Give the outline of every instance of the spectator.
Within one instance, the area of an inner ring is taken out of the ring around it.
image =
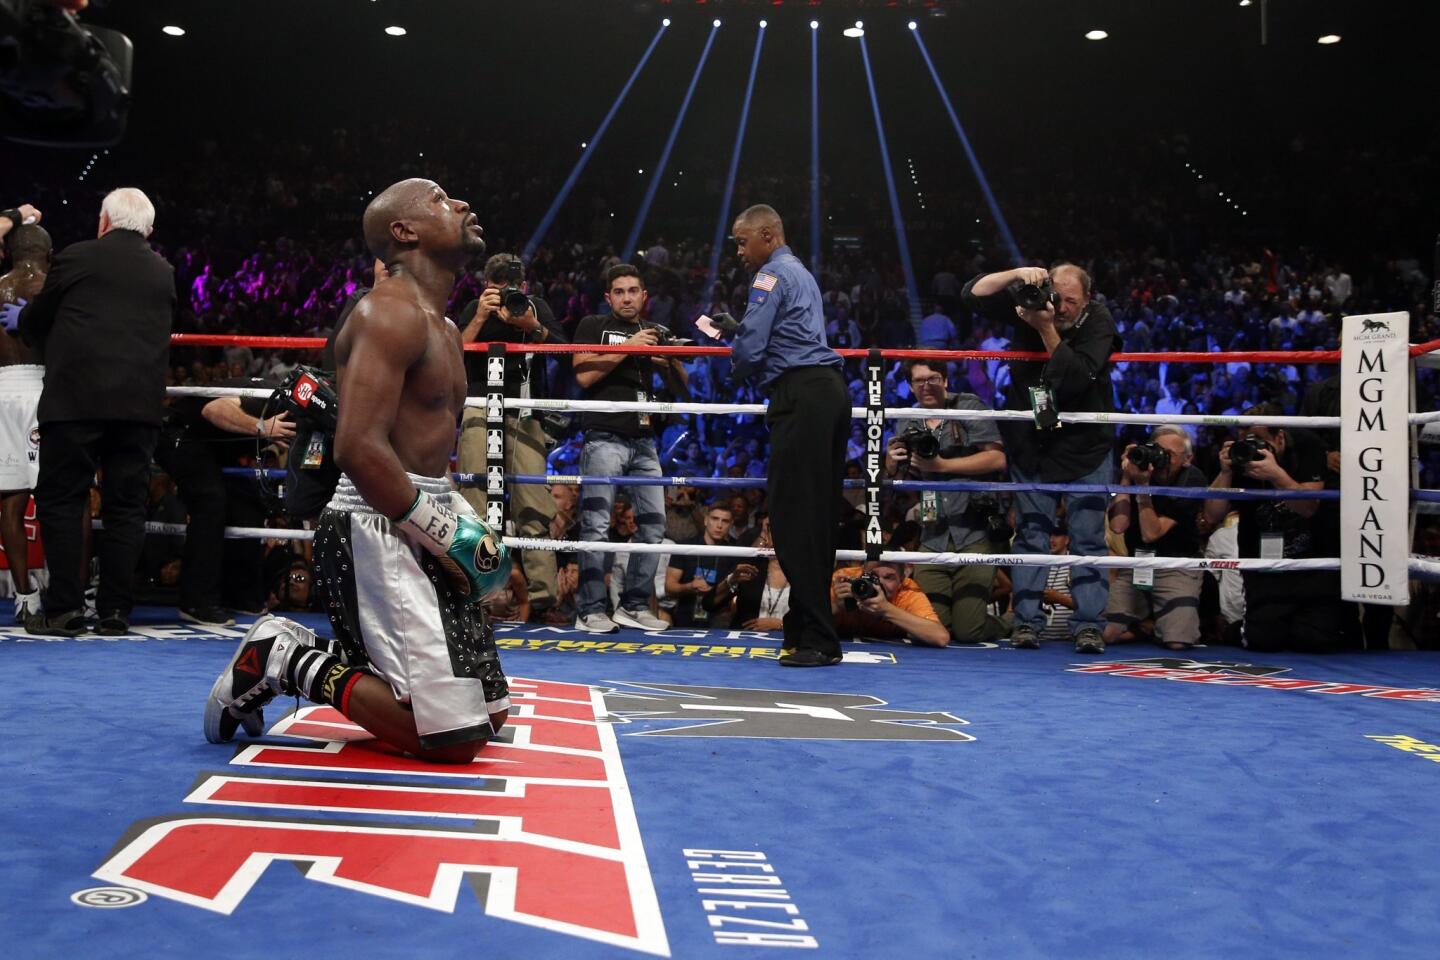
[[[755,578],[737,583],[737,596],[733,622],[747,630],[771,632],[783,630],[783,620],[789,609],[790,586],[780,565],[774,558],[760,557],[754,562],[759,572]],[[769,549],[774,547],[769,525],[768,513],[760,512],[760,531],[753,545],[758,548]]]
[[[937,307],[936,311],[921,319],[917,341],[917,347],[921,349],[944,350],[954,350],[959,348],[959,338],[954,324],[949,317]]]
[[[1071,621],[1076,604],[1071,589],[1071,567],[1067,565],[1052,565],[1044,569],[1044,586],[1040,610],[1043,617],[1043,625],[1040,629],[1041,640],[1064,640],[1071,636]],[[1049,538],[1048,553],[1058,556],[1068,555],[1070,540],[1064,521],[1057,521]]]
[[[733,557],[693,555],[673,555],[670,560],[665,583],[666,594],[677,599],[673,614],[675,627],[729,626],[729,609],[739,584],[755,580],[759,572],[753,563],[738,561]],[[718,546],[731,545],[728,539],[732,522],[731,510],[727,502],[716,502],[706,510],[703,535],[688,542],[693,545]]]

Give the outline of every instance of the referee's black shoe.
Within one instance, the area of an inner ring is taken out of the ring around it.
[[[780,665],[791,667],[816,667],[836,665],[841,664],[843,657],[839,652],[831,654],[812,648],[782,648],[778,661]]]

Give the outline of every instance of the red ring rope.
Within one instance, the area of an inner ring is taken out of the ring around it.
[[[1339,363],[1340,351],[1236,351],[1232,352],[1172,352],[1114,353],[1111,362],[1223,363],[1240,362],[1263,363]],[[607,353],[690,356],[724,356],[730,353],[729,347],[568,344],[523,344],[505,343],[506,352],[570,354],[577,353]],[[172,346],[212,347],[217,346],[245,346],[266,349],[322,349],[325,343],[324,338],[226,335],[210,334],[171,334]],[[885,349],[880,351],[882,358],[906,360],[932,359],[955,360],[1022,360],[1043,361],[1049,358],[1044,353],[1007,351]],[[1408,347],[1411,358],[1440,350],[1440,339]],[[864,349],[838,349],[836,353],[845,358],[865,358],[870,351]],[[464,345],[467,351],[485,352],[490,344],[477,342]]]

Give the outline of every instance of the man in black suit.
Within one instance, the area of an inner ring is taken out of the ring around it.
[[[51,576],[43,599],[44,613],[28,617],[25,628],[32,634],[73,636],[83,631],[82,525],[88,522],[89,493],[97,468],[102,468],[101,507],[105,530],[99,553],[101,575],[97,601],[98,633],[113,635],[129,632],[128,617],[134,603],[134,577],[143,544],[148,471],[163,417],[170,334],[176,297],[173,268],[151,249],[146,239],[153,227],[154,206],[140,190],[122,187],[103,199],[97,239],[74,244],[55,256],[43,289],[19,316],[20,335],[42,352],[47,374],[39,405],[40,467],[35,498]]]

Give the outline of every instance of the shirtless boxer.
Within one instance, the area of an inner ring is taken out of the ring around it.
[[[265,617],[250,629],[206,702],[205,731],[211,742],[227,742],[240,724],[252,735],[262,729],[258,710],[277,693],[296,694],[333,706],[382,741],[433,762],[468,763],[507,718],[508,688],[480,601],[507,583],[511,566],[507,549],[450,484],[448,468],[467,388],[459,331],[444,313],[458,273],[485,249],[481,230],[467,203],[451,199],[432,181],[413,179],[394,184],[368,205],[364,220],[365,241],[391,274],[355,307],[336,344],[340,404],[334,456],[344,475],[316,530],[315,557],[321,593],[338,641],[325,641],[292,620]]]

